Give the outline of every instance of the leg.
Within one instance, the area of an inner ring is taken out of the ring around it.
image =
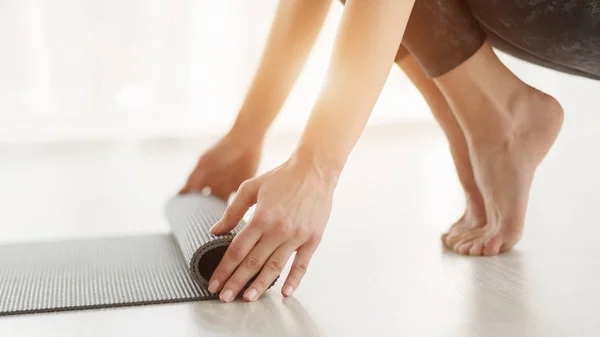
[[[477,184],[483,196],[487,218],[486,226],[478,228],[465,228],[446,238],[446,245],[463,254],[480,255],[493,255],[511,248],[519,239],[523,228],[529,193],[535,170],[547,153],[558,135],[563,119],[563,110],[555,99],[528,86],[507,69],[496,56],[488,44],[484,44],[474,55],[458,67],[434,80],[447,99],[465,134]]]
[[[511,248],[519,239],[522,231],[529,191],[535,170],[554,141],[562,124],[562,109],[554,99],[526,85],[502,65],[488,45],[484,44],[485,36],[463,0],[423,0],[416,3],[403,42],[418,61],[429,77],[436,77],[434,81],[445,97],[465,134],[476,184],[483,197],[487,222],[483,225],[470,226],[456,225],[443,238],[446,246],[462,254],[481,255],[494,255]]]
[[[465,194],[466,206],[464,215],[451,227],[450,232],[453,233],[462,228],[475,228],[483,226],[486,220],[485,210],[482,196],[476,184],[469,156],[469,152],[463,132],[444,96],[433,81],[427,77],[415,59],[409,52],[405,52],[401,49],[396,59],[396,62],[406,74],[423,96],[437,121],[446,135],[459,179]],[[442,238],[446,238],[446,233]]]

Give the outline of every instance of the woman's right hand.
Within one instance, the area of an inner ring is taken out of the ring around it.
[[[262,144],[262,138],[246,135],[242,131],[236,130],[232,130],[218,142],[205,152],[199,159],[196,166],[190,175],[184,187],[181,189],[180,194],[195,192],[202,192],[206,187],[210,188],[212,194],[226,201],[233,192],[237,191],[241,184],[245,181],[255,176],[257,171],[260,159]]]

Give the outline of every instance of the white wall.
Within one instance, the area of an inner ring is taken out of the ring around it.
[[[0,4],[0,141],[43,140],[63,138],[139,137],[223,132],[232,120],[255,70],[277,1],[157,0],[2,0]],[[277,128],[300,128],[306,119],[321,84],[342,6],[335,2],[311,59],[277,122]],[[424,102],[418,93],[398,70],[394,68],[372,116],[371,123],[431,119]],[[520,76],[553,93],[568,92],[576,85],[578,93],[598,91],[595,83],[571,78],[505,58]]]

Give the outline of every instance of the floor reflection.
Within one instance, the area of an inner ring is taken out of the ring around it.
[[[512,251],[496,257],[482,257],[472,258],[472,272],[471,291],[464,294],[468,300],[465,320],[470,327],[470,332],[475,336],[525,336],[542,336],[557,335],[553,322],[544,321],[540,316],[537,309],[532,303],[530,292],[533,284],[527,274],[527,261],[522,253],[518,251]]]
[[[196,303],[193,310],[194,320],[201,331],[209,336],[216,335],[221,336],[226,334],[230,336],[307,336],[316,337],[323,336],[318,326],[303,306],[301,302],[294,298],[282,298],[277,295],[266,294],[261,300],[251,303],[246,303],[241,301],[231,304],[226,304],[215,301],[204,301]]]

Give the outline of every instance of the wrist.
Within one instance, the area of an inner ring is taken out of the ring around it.
[[[337,183],[345,164],[346,160],[343,156],[338,156],[334,155],[330,152],[316,146],[310,146],[302,144],[297,147],[292,156],[291,160],[295,162],[314,167],[325,177],[334,181]]]
[[[266,129],[259,124],[252,120],[247,119],[238,117],[230,129],[227,135],[229,138],[241,144],[246,145],[254,146],[262,144],[266,133]]]

